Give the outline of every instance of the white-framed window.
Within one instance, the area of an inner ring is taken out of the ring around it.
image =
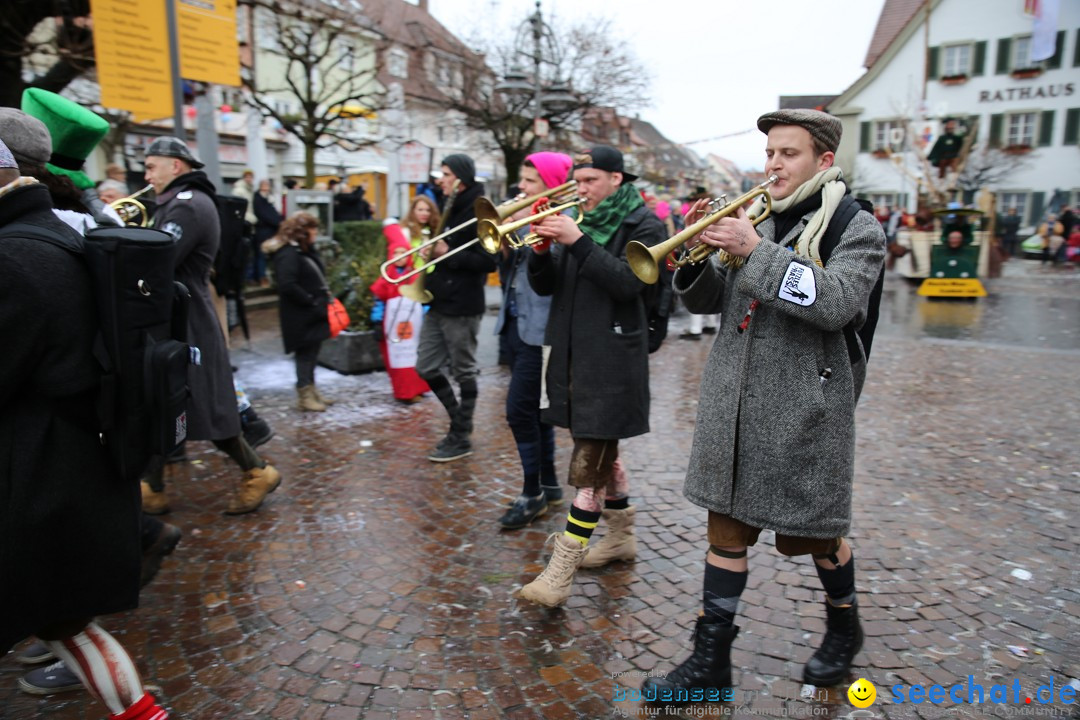
[[[1017,112],[1006,114],[1006,146],[1034,146],[1038,114],[1034,112]]]
[[[437,70],[438,78],[438,84],[444,88],[449,88],[451,80],[451,71],[449,66],[445,61],[440,65],[439,65]]]
[[[389,49],[387,57],[387,69],[390,75],[398,78],[405,79],[408,77],[408,53],[403,49],[397,47]]]
[[[1017,216],[1025,219],[1028,195],[1028,192],[1006,191],[998,193],[998,209],[1000,213],[1004,214],[1015,207]]]
[[[942,76],[946,77],[960,75],[970,75],[971,71],[972,45],[969,42],[964,44],[948,45],[943,46],[943,55]]]
[[[872,149],[876,150],[888,148],[895,150],[899,150],[903,145],[904,130],[903,125],[899,120],[889,120],[887,121],[875,121],[874,128],[873,144]],[[895,141],[899,137],[899,142]]]
[[[896,207],[897,197],[895,193],[870,193],[870,199],[876,211],[885,207],[894,208]]]
[[[1012,48],[1011,69],[1016,70],[1022,70],[1034,67],[1031,57],[1032,35],[1015,36],[1012,43]]]

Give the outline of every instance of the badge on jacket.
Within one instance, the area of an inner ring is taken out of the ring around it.
[[[176,199],[181,200],[190,200],[193,196],[193,192],[189,190],[185,191],[182,191],[176,194]]]
[[[789,265],[781,284],[778,294],[778,298],[803,306],[812,305],[816,299],[816,288],[814,272],[807,266],[793,261]]]

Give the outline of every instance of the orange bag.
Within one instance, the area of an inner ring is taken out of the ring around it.
[[[342,331],[347,328],[350,322],[349,316],[344,306],[338,298],[332,298],[327,307],[330,333],[331,338],[337,337]]]

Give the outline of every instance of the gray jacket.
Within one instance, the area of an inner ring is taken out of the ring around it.
[[[695,504],[755,526],[798,537],[829,538],[846,535],[850,528],[855,439],[854,410],[865,379],[865,361],[851,365],[842,328],[854,319],[859,326],[865,318],[865,308],[884,261],[884,232],[874,216],[862,210],[849,224],[824,270],[789,251],[813,213],[809,213],[777,244],[772,217],[757,226],[763,239],[741,269],[727,270],[714,261],[675,274],[674,287],[691,313],[722,313],[722,325],[702,376],[699,408],[684,494]],[[785,293],[789,280],[802,273],[798,297]],[[759,301],[745,332],[737,331],[754,299]],[[811,281],[816,298],[807,304]]]
[[[531,288],[528,278],[528,255],[532,255],[532,250],[525,248],[513,250],[503,266],[506,270],[505,286],[496,324],[495,335],[500,335],[506,322],[509,292],[512,286],[517,310],[517,330],[521,341],[528,345],[538,347],[544,345],[544,339],[552,298],[539,295]]]

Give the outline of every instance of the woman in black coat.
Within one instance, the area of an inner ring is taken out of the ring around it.
[[[264,252],[273,256],[275,275],[279,293],[279,310],[285,353],[295,352],[299,410],[323,412],[330,402],[319,393],[315,385],[314,372],[321,342],[330,336],[328,309],[330,298],[323,263],[313,247],[318,230],[318,220],[314,215],[300,212],[282,223],[278,235],[262,245]]]
[[[252,268],[252,280],[257,284],[266,285],[265,271],[266,267],[266,257],[261,250],[261,245],[277,234],[283,219],[281,214],[271,200],[272,194],[272,185],[270,180],[261,180],[258,190],[253,197],[253,211],[257,220],[254,233]]]

